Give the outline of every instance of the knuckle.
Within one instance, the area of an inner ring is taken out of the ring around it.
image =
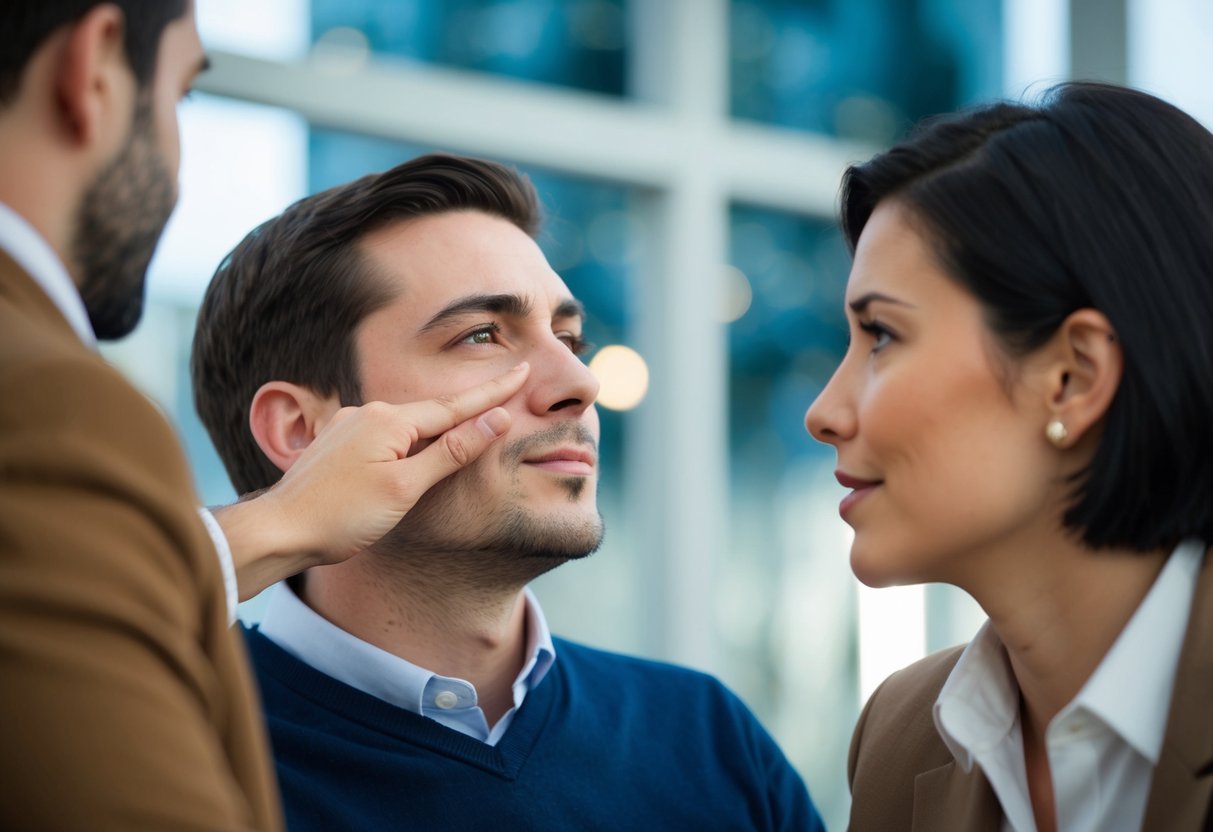
[[[412,480],[406,481],[394,480],[387,484],[384,490],[393,503],[406,509],[410,508],[416,503],[418,496],[416,484]]]
[[[457,417],[460,411],[458,400],[454,395],[446,394],[433,399],[434,403],[450,413],[453,417]]]
[[[370,418],[375,419],[384,419],[391,409],[389,405],[381,401],[371,401],[361,406],[362,411]]]
[[[451,460],[461,467],[467,464],[470,460],[472,456],[471,450],[461,436],[454,431],[444,434],[443,440],[446,451]]]

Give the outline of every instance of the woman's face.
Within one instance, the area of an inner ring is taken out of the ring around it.
[[[968,587],[992,557],[1016,557],[1051,520],[1055,531],[1058,500],[1057,455],[1044,439],[1043,430],[1049,418],[1048,397],[1029,369],[1030,358],[1017,365],[1002,357],[974,296],[947,275],[901,205],[887,200],[878,205],[860,236],[845,296],[852,340],[844,359],[805,417],[812,436],[836,448],[838,480],[851,491],[839,506],[843,518],[855,531],[851,560],[856,577],[871,586],[940,580]]]

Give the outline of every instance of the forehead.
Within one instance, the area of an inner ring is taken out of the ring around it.
[[[474,295],[514,294],[532,302],[538,312],[549,312],[572,296],[564,282],[551,268],[533,238],[509,221],[477,211],[454,211],[393,223],[364,237],[359,247],[377,275],[390,283],[392,292],[407,298],[407,307],[419,318],[433,314],[453,300]]]
[[[902,291],[956,291],[961,289],[942,267],[928,239],[909,210],[896,201],[886,200],[877,205],[865,225],[858,241],[846,292],[848,304],[871,292],[882,292],[898,289]]]
[[[189,2],[181,15],[168,23],[162,33],[157,52],[156,73],[157,81],[170,84],[187,82],[203,68],[205,57],[197,26],[193,1]]]

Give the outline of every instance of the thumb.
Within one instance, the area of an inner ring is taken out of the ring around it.
[[[437,437],[422,451],[399,462],[407,467],[408,475],[419,496],[435,484],[478,458],[494,441],[508,430],[511,422],[509,413],[503,407],[496,407],[482,414],[477,418],[465,421]]]

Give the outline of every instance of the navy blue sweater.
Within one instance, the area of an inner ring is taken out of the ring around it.
[[[345,685],[297,660],[254,629],[246,632],[265,707],[290,832],[372,832],[396,829],[517,830],[823,830],[822,824],[803,783],[766,731],[733,694],[710,676],[659,663],[624,657],[556,639],[558,659],[542,682],[530,692],[499,744],[492,747]]]

